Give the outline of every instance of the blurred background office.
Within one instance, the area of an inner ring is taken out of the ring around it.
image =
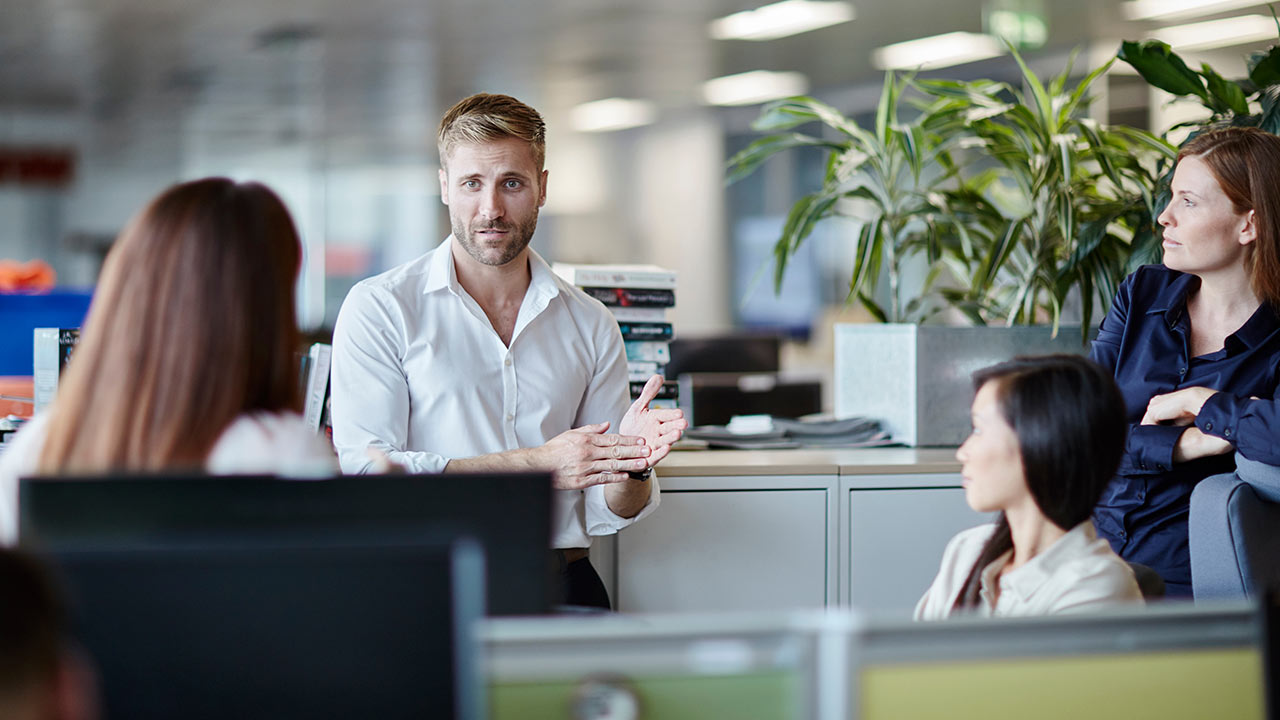
[[[367,0],[355,3],[326,0],[3,0],[0,4],[0,258],[47,260],[63,286],[92,287],[105,250],[129,215],[159,189],[178,180],[214,174],[262,181],[279,190],[298,220],[307,252],[297,300],[303,329],[328,329],[353,282],[410,259],[438,243],[450,229],[439,196],[434,131],[443,108],[475,90],[511,93],[539,108],[548,120],[549,196],[533,246],[549,259],[572,262],[651,262],[681,273],[674,325],[684,336],[754,328],[776,329],[800,341],[830,333],[830,312],[845,301],[857,226],[846,219],[825,223],[791,264],[781,296],[774,297],[769,269],[772,245],[794,200],[821,182],[822,153],[782,155],[742,182],[725,187],[725,160],[760,135],[749,127],[764,100],[801,93],[817,96],[860,120],[871,121],[886,68],[926,65],[925,75],[1016,80],[1017,68],[995,37],[1013,39],[1042,78],[1062,71],[1071,49],[1080,48],[1079,75],[1114,55],[1120,40],[1160,36],[1196,65],[1204,59],[1228,77],[1243,74],[1245,53],[1275,41],[1276,27],[1263,4],[1242,0],[1209,3],[1099,0],[1057,4],[1046,0],[791,0],[761,9],[762,0]],[[1179,113],[1127,66],[1119,62],[1101,83],[1091,111],[1098,119],[1164,131]],[[1188,42],[1171,25],[1239,17],[1220,40],[1194,29]],[[890,45],[942,35],[951,49],[908,48],[907,60],[893,59]],[[809,361],[829,366],[830,353],[816,352]]]

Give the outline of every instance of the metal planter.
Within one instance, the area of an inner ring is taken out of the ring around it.
[[[1080,326],[1062,326],[1055,338],[1049,326],[989,327],[955,327],[902,324],[836,324],[835,333],[834,411],[838,418],[861,416],[879,419],[896,440],[911,446],[957,446],[967,437],[970,427],[969,413],[972,396],[971,374],[976,370],[1016,356],[1055,353],[1087,354],[1088,345],[1081,342]]]

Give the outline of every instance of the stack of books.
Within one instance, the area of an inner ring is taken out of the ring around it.
[[[653,374],[665,375],[666,364],[670,361],[669,344],[675,334],[666,312],[675,305],[676,271],[650,265],[584,265],[557,263],[552,268],[558,275],[601,302],[614,314],[621,330],[627,355],[631,397],[635,399]],[[678,408],[678,386],[673,380],[667,380],[650,406],[656,408]]]

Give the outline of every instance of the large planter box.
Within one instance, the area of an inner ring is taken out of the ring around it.
[[[976,370],[1016,356],[1055,353],[1087,354],[1088,346],[1081,342],[1080,326],[1062,326],[1055,338],[1049,326],[1011,327],[956,327],[897,324],[836,324],[835,333],[834,411],[838,417],[864,416],[880,420],[895,440],[913,446],[958,446],[970,432],[971,374]]]

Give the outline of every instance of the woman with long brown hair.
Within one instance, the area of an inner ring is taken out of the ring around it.
[[[1280,465],[1280,402],[1280,166],[1280,137],[1254,128],[1228,128],[1203,133],[1182,146],[1173,178],[1171,202],[1157,219],[1163,230],[1163,264],[1142,267],[1123,282],[1093,344],[1091,358],[1111,371],[1124,397],[1129,428],[1127,446],[1118,470],[1094,513],[1098,531],[1124,559],[1151,567],[1165,579],[1167,595],[1192,595],[1188,535],[1189,500],[1196,483],[1208,476],[1234,470],[1234,452],[1263,464]]]
[[[299,345],[293,294],[302,251],[293,221],[280,199],[264,185],[212,178],[175,185],[156,197],[123,231],[107,257],[78,346],[50,410],[23,428],[0,458],[0,539],[12,541],[16,533],[16,477],[34,474],[47,476],[115,471],[206,470],[219,473],[333,470],[333,456],[297,414],[300,401],[295,349]]]

